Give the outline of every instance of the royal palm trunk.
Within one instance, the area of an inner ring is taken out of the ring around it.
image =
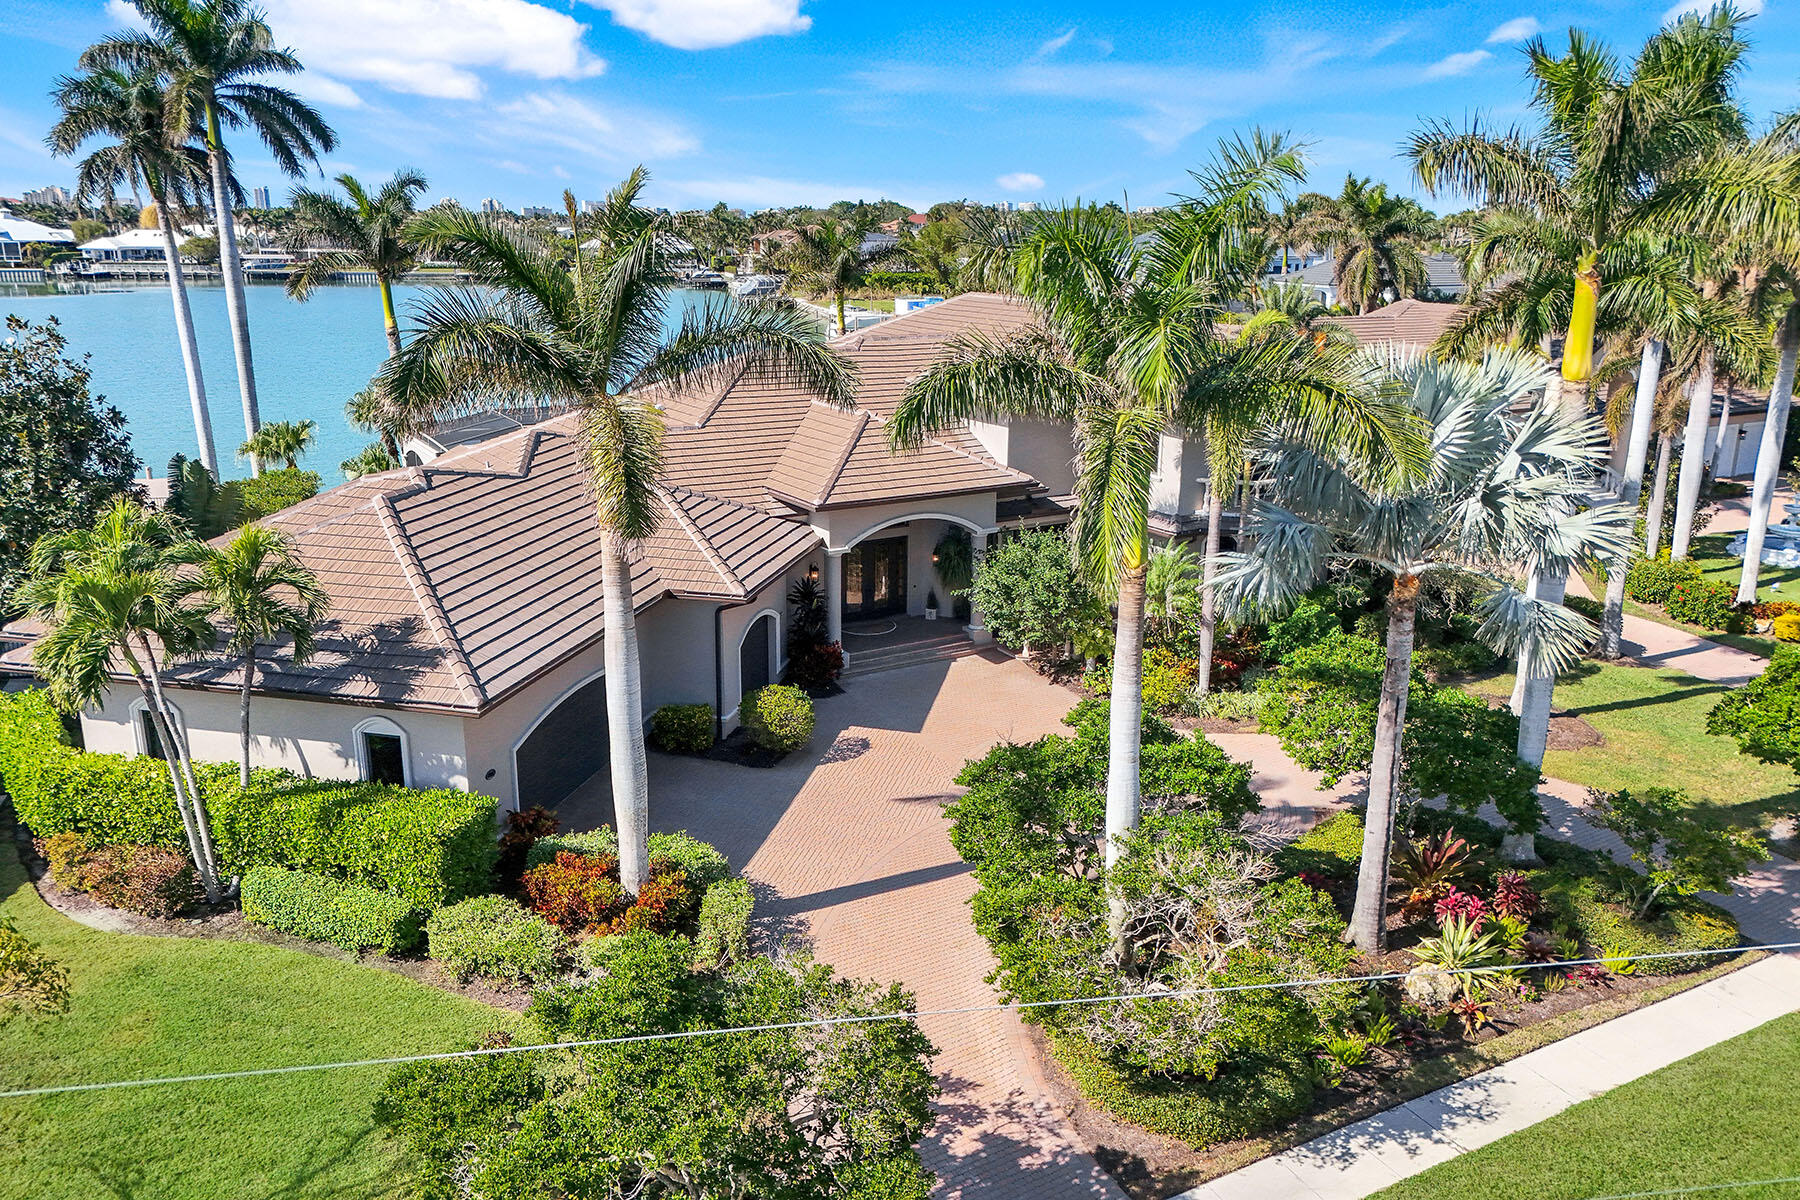
[[[1674,526],[1671,536],[1671,557],[1678,560],[1688,557],[1699,495],[1703,485],[1708,461],[1706,442],[1710,421],[1715,368],[1715,351],[1709,346],[1702,350],[1690,396],[1683,441],[1683,452],[1677,487],[1677,503]]]
[[[1142,561],[1121,571],[1109,710],[1109,755],[1105,815],[1105,864],[1112,868],[1123,853],[1123,838],[1138,827],[1139,817],[1143,635],[1147,566]],[[1115,892],[1109,896],[1109,934],[1122,960],[1129,953],[1124,938],[1124,905]]]
[[[1666,432],[1659,436],[1657,462],[1652,490],[1646,514],[1646,556],[1653,557],[1657,554],[1661,541],[1662,517],[1666,500],[1667,481],[1671,462],[1673,440]]]
[[[207,105],[207,148],[221,266],[247,439],[254,437],[261,426],[251,345],[249,337],[243,277],[227,183],[225,159],[216,106]],[[251,456],[252,474],[261,475],[261,460]]]
[[[1623,474],[1616,502],[1628,512],[1635,512],[1641,494],[1645,456],[1648,450],[1663,353],[1662,343],[1650,338],[1643,349],[1631,416]],[[1620,657],[1622,636],[1623,610],[1628,561],[1622,560],[1609,567],[1598,653],[1608,659]]]
[[[219,468],[197,344],[174,225],[163,196],[154,190],[151,197],[157,212],[158,226],[163,239],[165,259],[176,325],[187,382],[200,460],[206,469],[215,479],[219,478]]]
[[[604,658],[610,761],[621,884],[628,895],[637,895],[647,878],[648,785],[642,710],[642,697],[629,559],[625,540],[614,530],[602,530],[602,596],[605,622]]]
[[[1213,588],[1221,542],[1221,528],[1223,513],[1223,496],[1215,480],[1208,480],[1208,521],[1202,569],[1201,600],[1201,619],[1197,659],[1196,694],[1206,695],[1209,691],[1217,622],[1217,607]]]
[[[1781,326],[1779,367],[1772,388],[1756,465],[1743,567],[1737,597],[1738,603],[1752,603],[1756,600],[1762,552],[1771,515],[1774,492],[1791,404],[1796,367],[1796,353],[1800,348],[1800,303],[1788,307]]]
[[[1365,831],[1355,902],[1346,938],[1366,953],[1378,953],[1384,948],[1386,895],[1415,628],[1416,610],[1420,584],[1416,575],[1397,576],[1387,602],[1386,655],[1370,771]]]

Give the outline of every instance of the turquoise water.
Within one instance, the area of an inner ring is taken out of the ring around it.
[[[343,404],[366,385],[387,354],[378,289],[368,285],[319,288],[305,304],[289,299],[278,284],[247,286],[248,312],[262,421],[311,419],[319,423],[316,444],[300,465],[319,472],[326,487],[343,481],[337,465],[373,440],[349,425]],[[160,478],[173,453],[196,456],[195,436],[168,289],[161,285],[63,291],[0,285],[0,310],[37,322],[56,316],[73,355],[90,354],[91,390],[125,413],[135,453]],[[242,476],[248,469],[233,453],[245,434],[222,286],[189,286],[215,439],[224,474]],[[406,305],[428,289],[401,285],[394,290],[404,326]],[[684,292],[670,315],[705,299],[709,293]]]

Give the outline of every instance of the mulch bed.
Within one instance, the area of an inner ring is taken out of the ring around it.
[[[743,729],[739,728],[722,740],[714,743],[709,749],[699,756],[710,760],[757,768],[772,768],[787,757],[787,753],[774,751],[755,745]]]

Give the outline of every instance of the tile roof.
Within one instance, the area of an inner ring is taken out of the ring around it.
[[[1389,342],[1428,347],[1465,312],[1465,305],[1429,302],[1408,298],[1359,316],[1335,317],[1333,321],[1353,334],[1361,344],[1368,345]]]

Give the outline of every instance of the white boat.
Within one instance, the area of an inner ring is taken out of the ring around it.
[[[781,287],[781,281],[773,276],[760,274],[736,278],[730,288],[732,296],[740,298],[755,298],[777,294]]]

